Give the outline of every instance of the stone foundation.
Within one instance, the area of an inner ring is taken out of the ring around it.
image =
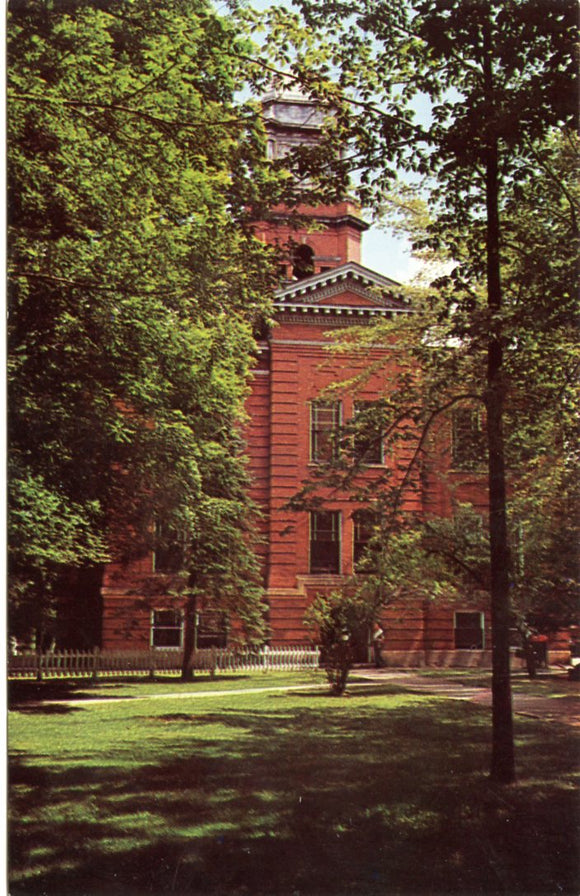
[[[491,669],[491,651],[487,650],[413,650],[405,651],[385,650],[381,653],[386,667],[419,668],[427,667],[454,668],[474,668]]]

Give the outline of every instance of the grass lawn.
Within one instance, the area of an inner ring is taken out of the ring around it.
[[[579,744],[572,729],[523,718],[516,719],[519,784],[495,789],[488,781],[490,710],[442,697],[408,693],[388,684],[353,688],[349,696],[338,700],[312,685],[325,683],[318,673],[285,675],[272,673],[182,683],[15,683],[9,696],[11,894],[91,896],[110,894],[212,894],[216,896],[396,896],[400,894],[578,894],[576,770]],[[72,706],[28,702],[41,696],[82,699]],[[287,684],[312,686],[300,691],[265,690],[244,694],[245,688],[277,688]]]

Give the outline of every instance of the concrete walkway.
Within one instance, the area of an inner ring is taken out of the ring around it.
[[[99,706],[113,703],[130,702],[149,700],[182,699],[193,699],[204,698],[273,692],[308,691],[314,689],[326,689],[328,685],[305,684],[303,685],[288,685],[240,688],[234,689],[218,689],[203,691],[190,691],[168,692],[157,694],[146,693],[115,697],[100,697],[68,698],[61,700],[54,699],[41,701],[45,704],[62,704],[68,706]]]
[[[470,702],[491,707],[492,700],[490,687],[470,683],[468,676],[463,679],[427,676],[413,670],[387,669],[376,669],[372,667],[357,667],[352,671],[347,690],[352,692],[363,687],[391,684],[406,690]],[[144,693],[116,697],[50,698],[12,706],[16,711],[23,706],[43,706],[96,707],[112,703],[129,702],[144,700],[193,699],[253,693],[305,691],[329,689],[327,682],[319,684],[284,685],[268,685],[234,689],[166,692],[159,694]],[[580,685],[563,678],[557,679],[553,694],[544,696],[513,692],[513,712],[549,721],[556,721],[571,727],[580,727]]]
[[[355,670],[356,678],[364,678],[375,683],[391,683],[407,689],[471,702],[484,706],[491,707],[492,701],[491,688],[484,686],[471,685],[466,679],[463,683],[452,678],[443,678],[427,677],[412,671],[406,671],[387,669],[368,669],[364,668]],[[580,727],[580,685],[563,677],[555,680],[556,684],[553,694],[544,696],[522,693],[512,689],[512,705],[515,713],[550,721],[556,721],[572,727]]]

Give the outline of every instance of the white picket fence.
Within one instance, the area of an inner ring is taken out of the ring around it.
[[[119,651],[94,649],[90,651],[67,650],[43,652],[23,651],[8,657],[8,673],[10,678],[48,678],[146,675],[154,677],[157,672],[180,674],[184,651],[175,649],[153,648],[149,650],[129,650]],[[192,665],[196,671],[214,674],[222,672],[277,671],[299,671],[319,668],[320,652],[318,647],[293,646],[273,648],[266,646],[255,650],[247,648],[208,648],[195,651]]]

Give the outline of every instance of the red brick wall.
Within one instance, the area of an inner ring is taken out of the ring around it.
[[[350,374],[368,364],[368,357],[363,360],[355,357],[333,360],[323,346],[329,342],[325,335],[329,325],[328,321],[313,324],[285,322],[276,328],[272,340],[270,362],[270,487],[269,506],[270,530],[269,587],[295,587],[297,575],[307,574],[309,570],[309,529],[307,513],[291,513],[286,508],[287,502],[294,496],[315,468],[310,459],[310,402],[317,398],[324,387],[345,377],[347,369]],[[344,493],[330,495],[322,489],[320,494],[328,499],[327,510],[340,510],[342,517],[341,573],[352,573],[353,524],[351,518],[353,507]],[[379,373],[358,398],[374,396],[386,373]],[[353,414],[353,396],[342,396],[342,420],[348,420]],[[407,509],[416,508],[421,496],[417,493],[408,499]],[[260,486],[256,481],[255,495],[257,500]],[[402,460],[407,449],[402,449],[398,461]],[[369,471],[369,477],[378,475],[379,471]]]
[[[246,409],[250,418],[244,433],[249,461],[247,469],[252,481],[251,497],[262,510],[264,515],[258,521],[257,528],[261,541],[255,545],[256,553],[261,557],[265,575],[268,561],[269,507],[270,474],[270,375],[268,359],[262,356],[254,371],[251,391],[246,404]]]
[[[319,225],[324,224],[324,229],[310,230],[307,225],[298,229],[288,222],[288,212],[281,208],[273,211],[273,221],[256,223],[254,228],[256,236],[264,242],[281,247],[284,251],[288,265],[287,276],[291,277],[290,256],[287,247],[292,243],[307,244],[314,250],[314,274],[319,273],[322,268],[333,268],[351,261],[360,263],[361,253],[361,233],[368,227],[361,220],[357,226],[352,219],[358,219],[358,208],[351,202],[343,202],[333,206],[321,206],[316,208],[301,206],[296,210],[299,214],[309,217]]]
[[[103,632],[102,641],[104,649],[146,649],[150,647],[151,629],[151,610],[156,609],[179,609],[183,607],[183,602],[170,595],[161,595],[154,597],[145,597],[141,595],[130,595],[108,591],[104,591],[103,596],[106,609],[103,619]]]
[[[417,651],[424,650],[425,616],[423,602],[419,601],[415,602],[410,601],[398,606],[390,606],[385,608],[382,613],[380,622],[384,632],[384,649],[391,651]]]
[[[256,547],[264,567],[264,581],[268,588],[272,643],[304,642],[309,638],[303,624],[304,611],[317,592],[339,586],[341,580],[309,575],[309,514],[290,512],[286,506],[315,468],[310,461],[310,404],[326,386],[366,369],[371,361],[384,358],[385,366],[374,373],[357,399],[371,399],[388,388],[395,378],[399,356],[394,348],[335,358],[324,349],[329,341],[328,331],[362,322],[357,313],[348,318],[331,313],[334,306],[361,307],[366,301],[354,290],[346,286],[343,292],[324,299],[327,314],[280,312],[269,342],[258,356],[247,406],[250,420],[245,431],[253,497],[264,513],[259,527],[265,542]],[[111,564],[106,571],[103,589],[103,646],[149,646],[150,604],[143,596],[145,576],[151,578],[152,562],[150,555],[126,567]],[[315,252],[315,274],[323,267],[335,267],[350,261],[360,262],[361,234],[366,225],[356,223],[356,208],[346,201],[335,206],[300,210],[325,223],[327,229],[309,233],[307,228],[295,231],[281,218],[255,226],[259,236],[269,243],[307,242]],[[486,503],[477,476],[467,475],[453,479],[451,489],[441,474],[449,472],[448,434],[444,425],[433,435],[434,459],[415,480],[416,490],[407,498],[405,509],[449,516],[455,500],[471,500],[482,508]],[[406,652],[424,649],[426,639],[432,645],[452,646],[453,614],[425,614],[420,604],[385,611],[384,623],[387,647]],[[352,506],[345,494],[320,493],[327,500],[326,509],[340,511],[342,521],[341,574],[352,574],[353,533]],[[408,461],[416,445],[409,443],[399,446],[386,462],[395,470]],[[353,414],[353,397],[342,396],[342,420],[348,420]],[[371,469],[365,475],[372,478],[380,473]]]

